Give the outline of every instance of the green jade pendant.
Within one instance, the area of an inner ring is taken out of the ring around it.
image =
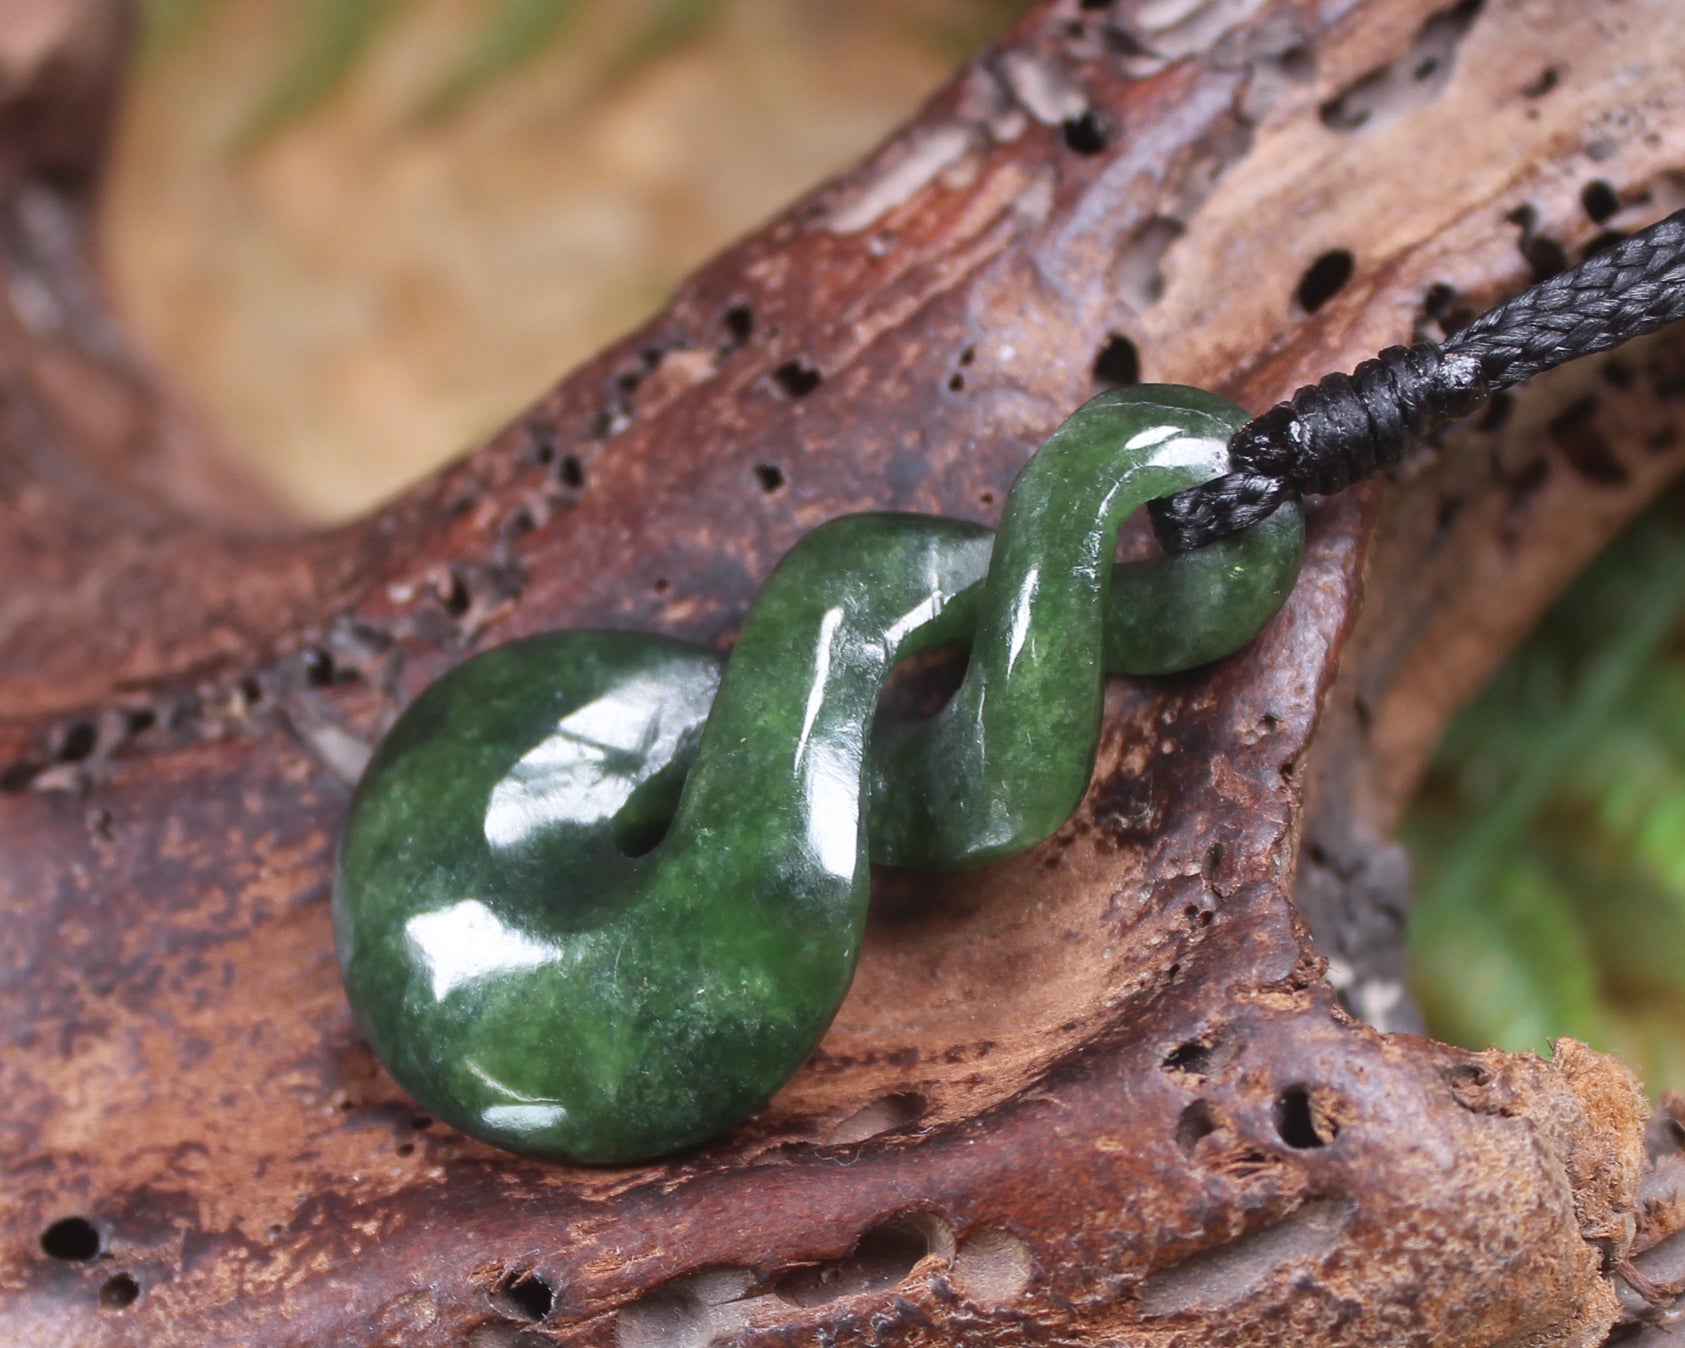
[[[1016,479],[999,531],[944,517],[883,513],[839,517],[798,541],[758,593],[731,656],[663,637],[616,631],[562,632],[516,641],[469,659],[418,696],[377,750],[356,791],[340,846],[333,907],[339,959],[353,1010],[376,1055],[423,1109],[473,1136],[518,1152],[596,1163],[638,1162],[702,1142],[743,1121],[799,1069],[830,1024],[852,981],[865,927],[871,863],[939,870],[984,865],[1042,842],[1073,813],[1086,789],[1100,736],[1104,674],[1177,672],[1235,651],[1272,617],[1296,580],[1304,526],[1296,503],[1236,535],[1187,554],[1114,567],[1117,530],[1135,507],[1226,472],[1226,443],[1247,414],[1207,392],[1160,384],[1100,394],[1062,424]],[[970,648],[964,683],[938,714],[909,724],[877,717],[880,691],[898,659],[945,644]]]

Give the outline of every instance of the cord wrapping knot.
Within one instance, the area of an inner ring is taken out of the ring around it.
[[[1287,498],[1304,493],[1331,494],[1398,462],[1407,447],[1450,421],[1467,415],[1484,403],[1490,390],[1478,357],[1425,343],[1389,347],[1348,374],[1336,373],[1305,387],[1243,427],[1229,444],[1232,472],[1201,487],[1152,503],[1152,517],[1162,545],[1169,551],[1184,551],[1263,518]]]
[[[1232,472],[1211,482],[1151,504],[1151,514],[1160,542],[1170,552],[1189,551],[1263,519],[1283,501],[1305,491],[1328,495],[1397,462],[1411,443],[1480,406],[1492,394],[1580,356],[1604,351],[1685,318],[1685,214],[1683,209],[1508,300],[1467,325],[1442,347],[1430,343],[1388,348],[1349,375],[1332,374],[1247,424],[1230,442]]]

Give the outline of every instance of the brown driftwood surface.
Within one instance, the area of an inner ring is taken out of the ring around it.
[[[1399,864],[1388,834],[1443,720],[1588,554],[1685,462],[1685,341],[1677,333],[1546,379],[1409,461],[1393,483],[1315,508],[1305,574],[1287,609],[1252,648],[1206,672],[1112,686],[1102,758],[1080,816],[1032,855],[967,876],[882,875],[859,979],[810,1066],[753,1121],[716,1145],[660,1166],[593,1171],[513,1159],[421,1119],[358,1041],[334,969],[327,899],[335,835],[361,755],[408,697],[474,648],[552,626],[615,624],[725,643],[774,559],[809,526],[861,507],[937,511],[989,521],[1023,458],[1132,343],[1144,377],[1207,385],[1255,409],[1416,329],[1433,335],[1613,228],[1642,224],[1685,202],[1685,30],[1673,1],[1062,0],[1039,7],[866,162],[704,268],[655,321],[568,379],[471,457],[361,524],[308,538],[268,531],[105,316],[91,265],[91,204],[126,16],[100,0],[0,0],[0,912],[0,1341],[25,1345],[557,1344],[1590,1345],[1647,1311],[1638,1288],[1685,1273],[1684,1110],[1653,1120],[1621,1065],[1568,1043],[1551,1059],[1462,1052],[1399,1031]],[[1295,293],[1319,256],[1349,251],[1351,278],[1310,313]],[[42,1232],[73,1216],[98,1231],[98,1258],[53,1258]],[[1621,207],[1595,222],[1581,196],[1595,179]]]

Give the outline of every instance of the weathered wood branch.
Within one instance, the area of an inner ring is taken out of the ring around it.
[[[1671,1],[1083,0],[1042,5],[872,157],[700,271],[653,323],[576,373],[473,456],[363,523],[307,538],[271,531],[124,347],[98,299],[88,216],[126,19],[101,0],[0,0],[0,896],[8,930],[0,965],[0,1335],[16,1343],[765,1344],[1596,1344],[1681,1271],[1685,1202],[1678,1111],[1652,1122],[1623,1067],[1570,1044],[1552,1060],[1463,1052],[1397,1032],[1401,881],[1389,833],[1442,723],[1587,555],[1685,462],[1685,338],[1561,371],[1409,461],[1396,481],[1317,508],[1304,578],[1285,612],[1250,650],[1207,672],[1113,687],[1102,759],[1082,813],[1049,844],[1014,862],[943,880],[884,874],[857,987],[811,1065],[747,1127],[669,1165],[589,1171],[511,1159],[419,1118],[358,1041],[336,977],[326,901],[336,827],[365,748],[413,693],[476,646],[557,625],[625,625],[723,643],[773,560],[807,527],[853,508],[926,509],[987,520],[1025,455],[1107,374],[1210,386],[1256,408],[1417,328],[1432,334],[1615,228],[1646,222],[1685,201],[1685,34]]]

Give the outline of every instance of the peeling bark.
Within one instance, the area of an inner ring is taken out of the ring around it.
[[[1080,814],[1043,848],[973,875],[882,875],[857,986],[815,1059],[763,1112],[721,1143],[663,1165],[589,1171],[508,1158],[419,1117],[358,1041],[336,977],[326,905],[334,835],[366,748],[413,693],[476,647],[558,625],[623,625],[725,643],[762,576],[803,530],[853,508],[925,509],[988,521],[1022,459],[1098,379],[1127,373],[1204,385],[1257,408],[1416,329],[1434,335],[1613,228],[1644,224],[1685,201],[1685,36],[1671,2],[1264,0],[1042,5],[875,154],[700,271],[652,323],[572,376],[473,455],[367,521],[303,538],[266,520],[120,343],[88,260],[89,214],[125,13],[99,0],[0,1],[0,898],[9,931],[0,965],[0,1331],[17,1344],[668,1344],[1592,1345],[1654,1313],[1685,1258],[1679,1101],[1652,1120],[1624,1067],[1566,1041],[1553,1059],[1460,1051],[1402,1032],[1398,936],[1407,887],[1387,839],[1441,725],[1586,556],[1684,463],[1685,338],[1561,370],[1410,459],[1394,481],[1316,507],[1304,577],[1284,613],[1251,649],[1205,672],[1112,686],[1101,763]],[[1619,209],[1594,220],[1581,194],[1601,182]]]

